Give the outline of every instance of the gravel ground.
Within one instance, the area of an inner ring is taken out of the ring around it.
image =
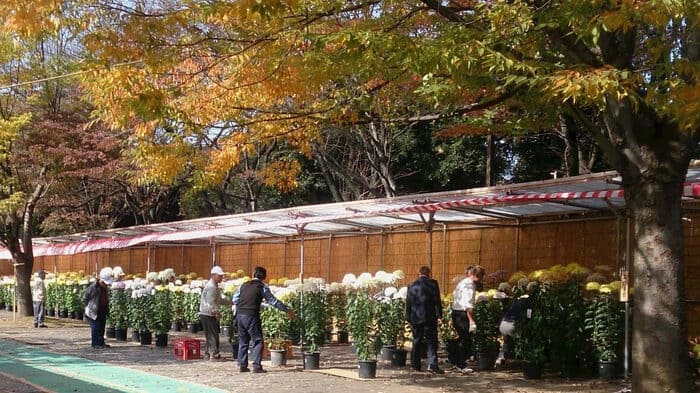
[[[33,329],[31,318],[22,318],[13,322],[11,312],[0,311],[0,338],[17,340],[52,352],[71,355],[183,380],[199,383],[233,392],[270,390],[316,392],[341,391],[345,393],[366,392],[400,393],[413,392],[513,392],[521,393],[542,392],[578,392],[607,393],[618,392],[626,386],[623,381],[605,382],[594,379],[563,379],[554,375],[547,375],[541,380],[525,380],[519,370],[503,370],[462,375],[451,371],[438,376],[410,371],[410,367],[396,368],[386,364],[378,365],[377,380],[359,380],[335,376],[320,372],[303,372],[300,351],[294,347],[294,355],[286,367],[267,366],[268,374],[239,373],[237,365],[231,358],[231,348],[227,341],[222,342],[223,361],[215,362],[201,360],[177,361],[172,354],[172,341],[178,337],[198,338],[203,341],[203,335],[172,331],[169,338],[170,346],[165,349],[108,339],[112,347],[101,350],[92,349],[90,345],[90,333],[87,323],[65,319],[47,318],[48,329]],[[357,359],[347,345],[331,345],[321,349],[321,369],[344,369],[352,375],[356,375]],[[12,378],[0,378],[0,391],[25,393],[40,391]],[[440,364],[447,370],[450,365]]]

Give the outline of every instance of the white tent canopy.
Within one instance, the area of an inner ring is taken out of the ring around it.
[[[607,215],[612,216],[625,208],[624,195],[619,177],[614,171],[595,174],[486,188],[410,195],[400,197],[305,206],[275,210],[97,231],[47,238],[34,239],[34,256],[67,255],[99,250],[125,248],[143,244],[176,243],[203,241],[210,243],[246,242],[279,237],[315,234],[360,234],[368,232],[386,231],[429,223],[457,223],[469,225],[492,225],[510,220],[516,222],[539,217],[579,217]],[[690,166],[683,192],[684,204],[692,203],[700,194],[700,166]],[[9,251],[0,249],[0,259],[10,259]]]

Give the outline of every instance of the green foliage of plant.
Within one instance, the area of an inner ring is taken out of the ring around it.
[[[185,320],[184,314],[185,314],[184,307],[185,309],[185,294],[180,290],[171,292],[170,296],[172,307],[172,321],[180,322]]]
[[[318,352],[325,340],[326,326],[326,312],[323,298],[324,296],[322,291],[304,291],[300,294],[301,302],[301,318],[303,326],[303,338],[308,344],[308,348],[309,352]]]
[[[285,338],[287,332],[289,331],[291,319],[284,313],[273,307],[264,307],[260,313],[262,330],[265,338]]]
[[[551,351],[558,356],[563,367],[576,370],[581,363],[589,357],[586,352],[589,335],[586,334],[585,323],[586,311],[587,307],[585,302],[583,282],[577,278],[571,278],[564,282],[553,284],[548,287],[546,299],[546,311],[550,316],[551,331],[557,333],[550,336]],[[557,329],[557,327],[567,327],[564,329]]]
[[[490,299],[486,301],[480,301],[475,304],[474,311],[477,327],[474,336],[474,341],[475,351],[483,353],[497,353],[500,347],[499,339],[500,335],[499,327],[503,314],[502,302],[497,299]]]
[[[57,303],[57,291],[56,286],[58,285],[54,282],[46,283],[46,287],[45,310],[55,310]]]
[[[549,345],[549,338],[552,333],[551,325],[549,317],[545,310],[544,303],[546,302],[545,295],[542,290],[542,284],[534,286],[530,294],[532,309],[530,317],[522,320],[516,321],[513,337],[515,344],[515,353],[519,358],[537,365],[543,365],[546,359],[545,352]]]
[[[171,293],[166,286],[157,286],[155,292],[151,297],[152,307],[151,317],[147,319],[150,321],[149,329],[159,334],[166,334],[170,328],[172,317],[172,312]]]
[[[143,289],[134,289],[128,303],[129,324],[132,328],[140,331],[147,330],[152,325],[153,307],[153,296],[144,292],[147,291]]]
[[[357,353],[360,360],[374,360],[381,349],[381,344],[380,340],[375,340],[374,328],[377,309],[376,301],[366,289],[359,289],[355,292],[348,293],[348,306],[347,310],[348,322],[348,331],[352,338],[353,343],[357,350]]]
[[[624,335],[624,311],[621,304],[614,293],[599,293],[591,300],[586,315],[585,326],[591,333],[591,338],[597,358],[601,361],[611,362],[618,360],[618,350]]]
[[[116,289],[110,288],[109,293],[109,325],[117,329],[125,329],[128,325],[128,317],[129,317],[127,305],[130,292],[124,289]]]
[[[219,307],[219,311],[221,315],[221,316],[219,321],[221,326],[231,326],[233,322],[233,312],[230,305],[222,305]]]
[[[83,290],[80,285],[74,284],[66,284],[63,289],[60,300],[62,305],[62,309],[70,312],[74,312],[78,311],[82,309],[82,296]]]
[[[347,331],[347,295],[344,293],[333,293],[328,296],[330,308],[329,314],[332,316],[334,325],[338,331]]]
[[[391,299],[385,298],[377,304],[378,310],[376,317],[379,335],[382,345],[395,345],[399,348],[402,348],[405,341],[406,325],[405,313],[406,303],[404,299],[398,298]]]
[[[187,323],[197,323],[199,320],[199,310],[200,300],[201,294],[193,292],[189,293],[184,293],[184,318]]]
[[[438,330],[440,339],[443,343],[449,341],[458,339],[457,333],[452,323],[451,310],[449,301],[445,297],[442,300],[442,308],[443,312],[442,314],[441,323],[438,327]]]

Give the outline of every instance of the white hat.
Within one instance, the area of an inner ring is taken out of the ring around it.
[[[104,267],[100,272],[99,276],[100,280],[104,282],[108,285],[110,285],[113,281],[113,272],[111,268],[109,267]]]
[[[211,274],[223,275],[225,274],[221,267],[219,266],[214,266],[211,270]]]

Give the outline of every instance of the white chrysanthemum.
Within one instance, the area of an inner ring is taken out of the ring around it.
[[[501,291],[497,291],[493,294],[493,298],[496,299],[503,299],[508,298],[508,295],[505,293]]]
[[[112,276],[116,279],[120,279],[118,278],[125,275],[125,274],[121,266],[115,266],[112,270]]]
[[[121,281],[116,281],[112,283],[111,287],[114,289],[125,289],[126,285],[125,286],[125,282]]]
[[[187,294],[191,293],[191,288],[188,286],[183,286],[182,288],[183,292]]]
[[[339,294],[344,292],[344,287],[342,284],[335,282],[334,282],[330,284],[329,288],[329,292],[335,294]]]
[[[392,274],[396,280],[403,280],[405,277],[405,273],[401,270],[395,270]]]
[[[175,273],[173,269],[169,268],[162,271],[158,272],[157,278],[162,282],[160,283],[166,283],[170,281],[171,279],[175,277]]]
[[[384,296],[391,298],[398,292],[397,288],[396,288],[392,286],[391,287],[387,287],[384,291]]]
[[[401,299],[406,299],[407,295],[407,287],[405,286],[403,287],[401,287],[394,296],[394,298]]]
[[[86,278],[82,280],[77,284],[82,285],[87,285],[89,284],[89,280]]]
[[[179,286],[182,285],[182,280],[178,280],[180,279],[176,280],[175,281],[175,285]]]
[[[204,285],[204,282],[201,280],[194,280],[190,282],[190,286],[192,289],[199,288],[201,289]]]
[[[300,284],[300,279],[298,278],[294,278],[296,279],[290,279],[286,280],[285,285],[287,287],[295,286]]]
[[[159,277],[158,272],[149,272],[146,277],[147,281],[153,281],[158,280]]]
[[[498,285],[498,290],[502,292],[507,292],[511,290],[511,286],[510,284],[506,282],[503,282]]]
[[[376,272],[374,277],[378,282],[386,284],[391,284],[394,282],[395,278],[393,274],[390,274],[382,270],[380,270]]]
[[[346,285],[352,285],[357,279],[357,278],[354,274],[350,273],[346,274],[345,274],[342,280],[342,283]]]
[[[202,288],[200,287],[194,287],[196,288],[192,288],[191,293],[194,293],[200,295],[202,292]]]

